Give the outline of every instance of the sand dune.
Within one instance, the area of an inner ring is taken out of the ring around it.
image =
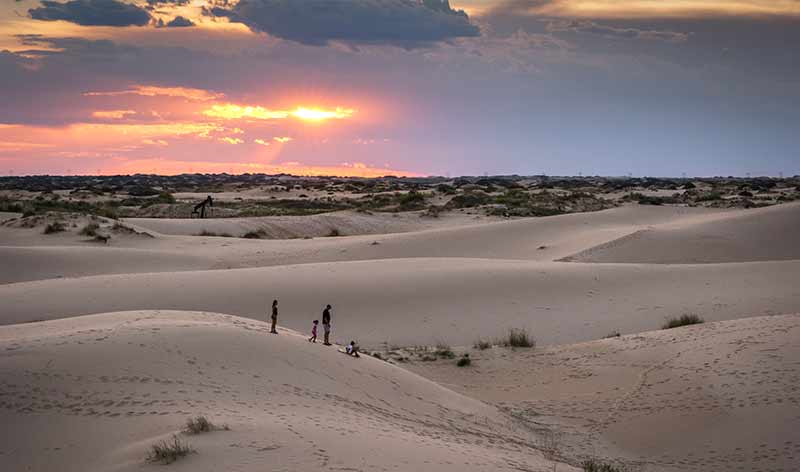
[[[150,470],[145,460],[150,444],[179,432],[188,416],[203,414],[218,425],[227,424],[231,430],[180,436],[198,451],[170,466],[170,470],[283,471],[349,470],[523,470],[539,471],[552,470],[553,461],[545,460],[536,448],[542,438],[496,408],[463,396],[385,362],[364,356],[356,360],[284,330],[279,336],[269,335],[265,324],[219,314],[144,311],[108,314],[0,328],[0,422],[0,457],[4,470],[117,471]],[[565,464],[556,464],[560,471],[576,470]]]
[[[42,227],[4,224],[0,232],[0,373],[1,463],[13,470],[141,470],[148,445],[177,431],[188,415],[203,414],[233,429],[187,438],[199,451],[172,468],[224,470],[554,470],[537,450],[558,440],[560,456],[573,465],[590,456],[642,466],[647,470],[795,470],[800,462],[800,440],[797,436],[800,316],[746,317],[800,312],[799,204],[737,212],[671,207],[628,206],[600,212],[497,222],[457,220],[431,223],[384,217],[363,220],[343,214],[297,219],[127,221],[135,229],[149,228],[153,237],[118,228],[108,245],[93,243],[77,233],[85,221],[72,220],[67,231],[44,236]],[[529,328],[541,346],[531,352],[495,348],[473,353],[474,366],[459,370],[451,360],[410,367],[445,387],[373,358],[355,360],[306,342],[303,336],[326,303],[333,304],[334,341],[358,340],[364,347],[427,345],[442,341],[467,351],[476,339],[500,336],[510,328]],[[271,238],[327,231],[334,216],[361,236],[268,240],[190,236],[204,230],[235,233],[262,228]],[[667,317],[694,312],[709,321],[738,320],[592,342],[614,331],[628,334],[657,329]],[[273,298],[280,299],[280,337],[265,334],[263,321]]]
[[[590,249],[567,259],[574,261],[677,264],[756,261],[800,259],[800,203],[792,203],[771,207],[726,213],[710,218],[706,221],[680,222],[662,225],[652,229],[641,230],[617,240]]]
[[[0,268],[0,284],[65,277],[76,277],[103,274],[120,274],[138,272],[188,270],[213,268],[214,264],[212,259],[193,255],[147,249],[92,247],[0,247],[0,258],[3,262],[3,268]]]
[[[263,239],[286,239],[308,237],[322,237],[330,235],[334,230],[343,235],[394,233],[419,230],[445,224],[468,223],[471,219],[460,217],[447,218],[448,222],[444,223],[431,218],[424,218],[415,213],[389,214],[367,214],[347,211],[304,216],[287,216],[235,218],[181,219],[157,218],[127,218],[123,221],[166,235],[183,235],[190,236],[208,232],[220,234],[229,234],[238,238],[249,232],[260,232]]]
[[[109,245],[99,245],[76,233],[81,224],[77,224],[75,231],[49,235],[42,234],[42,228],[14,228],[0,227],[0,247],[48,247],[54,264],[41,264],[40,252],[5,250],[15,258],[16,264],[0,266],[0,281],[7,283],[49,278],[124,273],[123,261],[132,261],[127,272],[135,273],[203,269],[220,269],[271,266],[306,263],[422,257],[455,257],[549,261],[610,241],[654,224],[666,224],[678,221],[696,221],[717,214],[703,209],[646,207],[632,206],[600,212],[468,225],[446,225],[440,228],[405,233],[287,240],[257,240],[233,238],[187,236],[162,236],[150,237],[115,234]],[[202,220],[165,220],[162,224],[168,227],[177,227],[190,234],[198,229],[190,227]],[[133,253],[117,249],[133,249],[151,251],[159,257],[144,257],[134,261],[128,256]],[[154,230],[128,221],[124,224],[139,231]],[[204,220],[226,225],[238,225],[237,221],[217,220]],[[72,251],[76,247],[94,247],[99,251]],[[76,264],[58,263],[66,260],[75,260]]]
[[[554,426],[560,449],[570,457],[603,457],[610,461],[620,460],[646,471],[796,471],[800,462],[800,386],[800,315],[785,315],[720,322],[534,351],[521,349],[514,352],[499,348],[471,352],[473,363],[466,373],[448,362],[408,364],[411,369],[474,398],[500,404],[533,422]]]
[[[265,320],[269,303],[275,297],[281,301],[281,325],[306,332],[327,302],[334,305],[336,339],[355,337],[363,343],[430,344],[440,339],[456,345],[470,344],[480,335],[496,336],[511,327],[529,327],[543,344],[565,343],[596,339],[615,329],[628,333],[653,329],[661,325],[666,317],[695,312],[710,320],[732,319],[756,314],[800,312],[800,287],[796,282],[800,261],[672,266],[577,264],[450,258],[422,258],[311,264],[234,270],[114,275],[18,283],[0,286],[0,299],[5,301],[0,322],[6,324],[95,313],[143,309],[209,310]]]

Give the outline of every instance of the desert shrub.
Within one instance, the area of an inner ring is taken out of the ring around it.
[[[447,204],[448,207],[459,208],[470,208],[490,203],[492,201],[492,197],[484,192],[478,191],[467,193],[461,195],[457,195],[450,200]]]
[[[100,227],[98,223],[92,222],[83,227],[80,231],[79,234],[86,236],[94,237],[97,236],[97,231]]]
[[[16,201],[11,200],[11,199],[5,196],[0,196],[0,211],[4,212],[23,213],[24,209],[22,204]]]
[[[714,201],[722,199],[722,197],[721,193],[717,192],[710,192],[699,195],[696,200],[698,202],[703,202]]]
[[[338,229],[334,228],[330,230],[330,232],[326,235],[329,237],[337,237],[341,236],[341,235]]]
[[[662,329],[670,329],[690,325],[699,324],[705,321],[697,315],[693,314],[685,314],[677,317],[668,318],[666,322],[662,325]]]
[[[152,187],[146,186],[136,186],[131,188],[128,192],[129,195],[136,197],[142,197],[158,195],[160,192]]]
[[[614,338],[622,336],[618,330],[614,330],[605,336],[604,338],[608,339],[609,338]]]
[[[206,230],[203,230],[202,232],[198,234],[198,236],[219,237],[233,237],[231,234],[227,233],[217,233]]]
[[[195,451],[191,447],[191,446],[181,441],[177,435],[173,435],[172,440],[168,441],[164,440],[151,446],[151,451],[148,460],[152,462],[160,462],[164,464],[169,464]]]
[[[65,231],[66,229],[65,225],[61,222],[56,221],[51,223],[47,224],[44,229],[44,234],[51,234]]]
[[[484,350],[488,349],[492,347],[492,342],[487,340],[481,339],[477,339],[473,345],[474,348],[480,350]]]
[[[422,193],[412,190],[412,191],[403,195],[399,197],[399,210],[404,211],[418,210],[424,208],[425,202],[425,197]]]
[[[630,469],[624,467],[614,466],[610,464],[593,459],[582,462],[582,468],[584,472],[630,472]]]
[[[436,356],[428,355],[423,355],[425,356],[421,357],[421,361],[427,362],[436,361],[437,359],[437,357]]]
[[[250,231],[246,233],[242,236],[242,238],[251,239],[260,239],[265,236],[266,236],[266,233],[262,230],[257,230],[255,231]]]
[[[196,416],[198,417],[188,419],[186,425],[186,432],[190,434],[199,434],[204,432],[208,432],[212,431],[214,427],[212,423],[210,423],[206,417],[202,416]]]
[[[465,367],[471,365],[471,360],[469,356],[469,354],[465,354],[457,361],[456,365],[459,367]]]
[[[437,357],[451,359],[455,357],[455,353],[452,350],[450,346],[443,342],[438,342],[435,349],[434,353]]]
[[[505,338],[502,339],[500,344],[506,347],[514,347],[531,348],[535,346],[535,341],[526,329],[522,328],[510,328]]]

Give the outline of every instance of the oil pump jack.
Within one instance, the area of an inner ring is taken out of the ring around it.
[[[195,205],[194,209],[192,213],[192,217],[197,217],[202,219],[205,218],[206,206],[213,207],[213,199],[209,194],[206,199],[199,204]]]

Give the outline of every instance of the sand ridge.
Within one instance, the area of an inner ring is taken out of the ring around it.
[[[468,375],[445,363],[424,363],[407,364],[412,370],[470,396],[488,401],[532,422],[552,427],[560,449],[572,457],[603,457],[609,461],[620,460],[641,470],[686,471],[733,470],[761,471],[794,470],[800,461],[800,438],[796,427],[800,414],[800,314],[750,318],[637,334],[573,345],[509,352],[500,348],[470,352],[473,362]]]
[[[4,466],[14,470],[139,470],[149,467],[144,461],[149,444],[180,430],[189,415],[204,414],[219,425],[227,424],[231,430],[181,437],[198,451],[170,467],[176,470],[264,470],[393,470],[397,467],[419,470],[551,470],[553,461],[544,459],[536,448],[538,437],[495,407],[465,397],[388,363],[365,356],[357,360],[335,352],[334,348],[306,342],[305,337],[282,329],[279,336],[269,335],[267,324],[217,313],[139,311],[105,314],[0,328],[0,420],[4,424],[0,452]],[[566,464],[559,464],[559,470],[574,470]]]

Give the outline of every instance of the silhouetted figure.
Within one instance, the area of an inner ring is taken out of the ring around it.
[[[193,210],[192,215],[198,215],[201,219],[205,218],[206,206],[213,207],[213,199],[209,194],[206,199],[202,202],[196,205]]]
[[[271,328],[270,333],[273,334],[278,334],[276,327],[278,316],[278,302],[277,300],[273,300],[272,305],[271,324]]]
[[[329,303],[324,310],[322,317],[322,321],[324,332],[324,345],[330,346],[329,338],[331,330],[331,318],[330,311],[332,307]]]
[[[312,323],[312,328],[311,332],[312,336],[309,338],[309,342],[311,342],[316,343],[317,337],[317,329],[319,322],[319,320],[314,320]]]

